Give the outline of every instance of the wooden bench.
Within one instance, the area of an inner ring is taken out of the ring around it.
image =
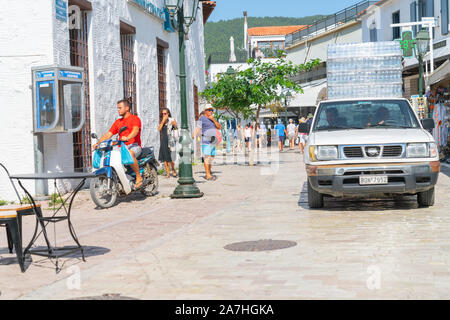
[[[3,225],[7,228],[6,229],[9,253],[13,253],[13,246],[15,249],[19,264],[22,272],[25,272],[24,266],[24,262],[22,248],[22,216],[31,215],[35,214],[33,205],[10,205],[0,206],[0,226]],[[41,209],[40,204],[35,205],[40,212]]]

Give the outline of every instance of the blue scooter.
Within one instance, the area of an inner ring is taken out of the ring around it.
[[[157,168],[159,164],[155,157],[154,151],[154,147],[143,148],[141,155],[137,158],[140,172],[143,178],[143,185],[137,191],[134,187],[136,176],[130,166],[124,166],[122,162],[121,149],[126,147],[123,141],[118,140],[118,136],[128,128],[123,126],[119,131],[116,139],[105,140],[100,143],[94,157],[94,167],[99,168],[93,173],[97,176],[91,180],[90,187],[91,197],[95,204],[102,208],[109,208],[115,205],[118,196],[127,195],[133,192],[140,192],[146,196],[153,196],[157,194],[158,184],[158,179]],[[98,136],[92,132],[92,138],[98,140]]]

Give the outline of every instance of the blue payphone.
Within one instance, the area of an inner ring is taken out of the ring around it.
[[[33,125],[34,133],[52,133],[75,132],[79,131],[84,124],[85,114],[84,91],[84,69],[75,67],[45,66],[32,68],[33,98]]]

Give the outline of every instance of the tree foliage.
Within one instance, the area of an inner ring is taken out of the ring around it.
[[[301,86],[294,81],[293,77],[303,71],[307,71],[321,63],[318,59],[312,60],[305,64],[296,65],[291,61],[285,60],[285,53],[279,50],[277,59],[275,62],[258,59],[248,59],[250,67],[244,70],[237,70],[234,74],[225,73],[220,75],[215,83],[200,94],[207,99],[214,107],[228,112],[238,118],[242,117],[245,119],[252,117],[258,118],[261,107],[266,106],[274,106],[283,99],[280,93],[281,89],[289,89],[294,92],[302,92]],[[257,108],[252,107],[252,105],[257,106]]]
[[[251,118],[258,119],[262,107],[270,106],[271,110],[281,105],[280,102],[283,98],[281,91],[287,89],[293,92],[299,92],[303,93],[301,86],[293,80],[294,76],[302,72],[307,71],[319,65],[321,60],[317,59],[312,60],[305,64],[296,65],[291,61],[286,60],[286,56],[283,51],[279,51],[275,62],[269,60],[253,59],[248,60],[250,67],[244,70],[239,70],[233,73],[225,73],[219,76],[217,82],[213,83],[211,87],[200,94],[211,103],[213,107],[224,110],[238,118],[242,117],[245,119]],[[254,147],[250,155],[250,165],[253,165],[254,151]],[[256,126],[254,126],[252,135],[255,136]]]

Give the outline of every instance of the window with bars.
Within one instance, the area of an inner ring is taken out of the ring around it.
[[[134,35],[129,31],[122,28],[123,23],[121,21],[121,48],[123,71],[123,87],[124,98],[128,99],[130,103],[130,112],[133,114],[137,114],[137,103],[136,80],[136,65],[134,61]]]
[[[73,133],[74,171],[86,171],[92,168],[91,135],[90,103],[89,86],[88,40],[88,28],[87,21],[88,11],[81,11],[80,29],[73,29],[69,30],[70,56],[70,61],[72,66],[83,67],[85,75],[84,79],[85,119],[83,127],[79,132]]]
[[[400,23],[400,11],[399,11],[392,13],[392,24],[395,24]],[[392,27],[393,35],[393,40],[399,39],[401,38],[400,27],[394,27],[393,29]]]
[[[195,120],[197,121],[199,118],[199,101],[198,92],[198,88],[194,83],[193,88],[194,106],[194,110]]]
[[[159,106],[160,110],[167,107],[166,90],[166,72],[165,53],[165,49],[162,45],[157,45],[157,51],[158,73],[158,77],[159,99]]]

